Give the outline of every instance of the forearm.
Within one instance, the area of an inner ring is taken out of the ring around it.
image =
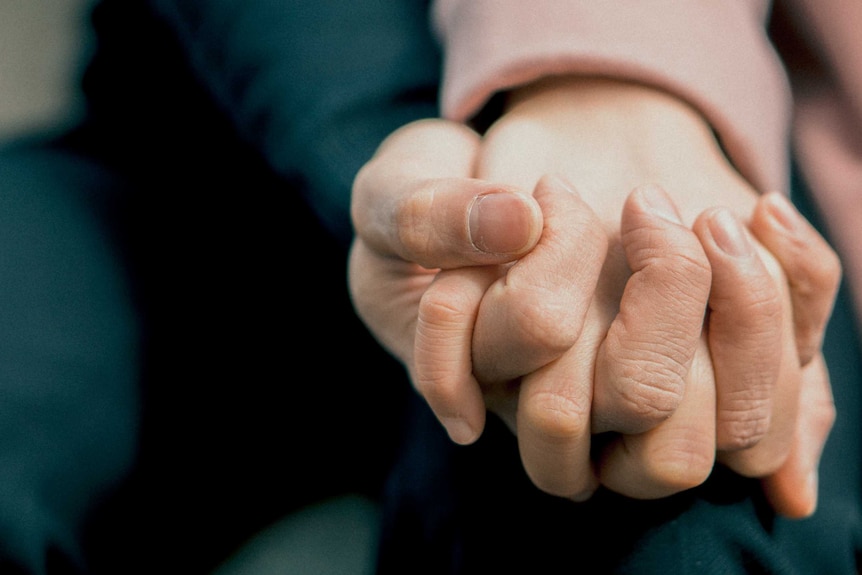
[[[149,0],[174,29],[202,83],[231,118],[242,137],[255,147],[282,177],[302,179],[313,207],[331,230],[344,240],[350,238],[349,207],[350,186],[357,171],[389,133],[412,120],[435,115],[439,64],[437,51],[428,28],[425,2],[394,2],[321,0]]]

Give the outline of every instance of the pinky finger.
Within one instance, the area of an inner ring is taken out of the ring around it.
[[[803,371],[803,379],[800,394],[800,405],[805,405],[807,409],[800,409],[793,443],[789,456],[783,465],[773,474],[763,479],[764,492],[772,505],[781,515],[792,518],[802,518],[810,515],[816,510],[818,491],[818,467],[823,448],[834,423],[836,415],[828,373],[822,355],[818,354]]]
[[[755,209],[750,227],[755,236],[776,258],[785,272],[790,288],[794,318],[794,328],[801,365],[805,365],[815,357],[821,347],[827,323],[831,315],[842,272],[838,256],[826,241],[783,195],[773,192],[761,197]]]

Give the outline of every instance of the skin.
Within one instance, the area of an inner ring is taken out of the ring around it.
[[[517,435],[525,469],[540,490],[578,500],[587,499],[600,484],[634,498],[662,497],[702,483],[717,460],[746,475],[764,478],[764,489],[778,511],[789,516],[807,516],[816,506],[816,466],[834,415],[826,370],[818,352],[841,272],[835,255],[813,229],[776,195],[759,196],[724,158],[705,121],[681,102],[648,88],[600,80],[560,79],[529,86],[513,95],[507,113],[482,137],[465,127],[442,121],[418,122],[394,133],[355,179],[353,213],[357,236],[350,259],[350,285],[357,311],[383,345],[407,366],[414,384],[456,443],[468,444],[480,436],[487,410],[496,413]],[[607,437],[596,459],[589,457],[598,432]]]

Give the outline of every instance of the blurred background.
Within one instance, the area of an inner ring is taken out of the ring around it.
[[[179,398],[171,385],[192,373],[200,381],[212,382],[200,369],[213,353],[209,338],[192,352],[184,338],[190,326],[212,335],[219,345],[236,345],[222,333],[233,330],[240,315],[213,314],[208,299],[196,296],[218,284],[236,298],[235,284],[224,280],[225,261],[243,286],[248,285],[265,310],[247,313],[252,318],[291,318],[289,311],[265,303],[276,298],[259,296],[263,285],[268,293],[291,293],[284,301],[327,301],[329,319],[309,327],[304,344],[310,351],[324,344],[337,349],[350,343],[362,362],[371,361],[379,379],[401,387],[402,370],[387,356],[384,363],[394,374],[380,372],[379,350],[353,316],[343,285],[342,254],[311,224],[281,228],[277,208],[261,210],[272,217],[259,220],[260,205],[284,207],[302,222],[300,196],[268,197],[273,188],[262,187],[259,197],[273,204],[248,203],[248,212],[229,197],[233,180],[222,180],[225,200],[205,185],[199,188],[209,201],[203,218],[196,193],[187,193],[188,202],[172,202],[167,224],[158,226],[161,240],[149,245],[147,253],[169,280],[155,291],[169,294],[156,311],[161,345],[157,372],[166,382],[158,390],[172,400],[159,403],[157,431],[149,431],[150,458],[139,484],[133,482],[101,518],[94,546],[107,539],[111,552],[95,559],[110,564],[136,555],[124,549],[149,545],[151,541],[126,538],[127,529],[117,528],[115,543],[111,513],[164,517],[171,511],[173,520],[157,530],[165,548],[151,549],[154,561],[176,549],[187,551],[191,561],[218,561],[239,544],[239,548],[218,569],[217,575],[365,573],[372,569],[379,509],[364,494],[339,496],[348,488],[376,489],[376,472],[354,473],[370,463],[367,444],[394,437],[390,430],[394,417],[381,400],[378,413],[355,412],[354,406],[375,397],[400,398],[384,385],[373,395],[361,386],[350,386],[343,407],[333,406],[327,415],[351,431],[370,422],[373,438],[354,432],[349,441],[341,440],[346,457],[319,450],[318,443],[302,440],[289,447],[291,456],[319,473],[298,473],[278,457],[284,438],[303,437],[302,418],[286,417],[273,381],[272,365],[282,368],[282,340],[262,334],[267,349],[258,346],[260,338],[244,337],[238,358],[265,356],[251,369],[244,361],[212,363],[220,377],[230,382],[239,373],[269,391],[238,400],[227,385],[219,392],[209,389],[204,409],[194,384]],[[80,88],[81,76],[94,47],[89,15],[97,0],[0,0],[0,145],[24,136],[60,134],[83,118],[85,105]],[[268,273],[282,242],[298,245],[299,240],[318,247],[293,256],[295,269],[314,270],[314,281],[281,283]],[[186,444],[196,439],[175,440],[176,430],[188,433],[188,413],[205,415],[199,422],[210,442],[189,455]],[[235,221],[254,222],[254,233],[220,236],[227,209]],[[184,250],[174,250],[174,244],[200,238],[211,242],[206,250],[196,249],[196,265],[189,265]],[[144,219],[163,208],[159,194],[149,194]],[[320,401],[315,391],[292,390],[293,396],[314,405]],[[173,358],[204,357],[186,362],[193,372],[177,371]],[[248,167],[231,168],[223,172],[240,178]],[[329,326],[347,319],[334,340]],[[147,113],[166,115],[158,100]],[[260,534],[241,546],[243,538],[260,528]],[[138,40],[131,33],[121,50]],[[207,108],[199,116],[208,121],[213,111]],[[225,425],[225,411],[237,416]],[[243,413],[253,413],[253,421],[243,420]],[[132,5],[131,18],[141,12]],[[165,72],[171,82],[176,70]],[[172,315],[178,304],[184,313]]]
[[[95,0],[0,0],[0,142],[28,132],[61,129],[79,117],[82,105],[78,92],[78,77],[90,45],[88,21],[90,8]]]

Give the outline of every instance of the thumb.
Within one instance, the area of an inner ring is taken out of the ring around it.
[[[479,142],[477,134],[463,126],[441,120],[425,120],[410,124],[393,133],[380,147],[375,155],[358,173],[353,185],[351,211],[355,231],[373,250],[419,264],[427,268],[446,268],[507,263],[530,251],[542,234],[542,214],[538,203],[527,193],[471,177]]]

